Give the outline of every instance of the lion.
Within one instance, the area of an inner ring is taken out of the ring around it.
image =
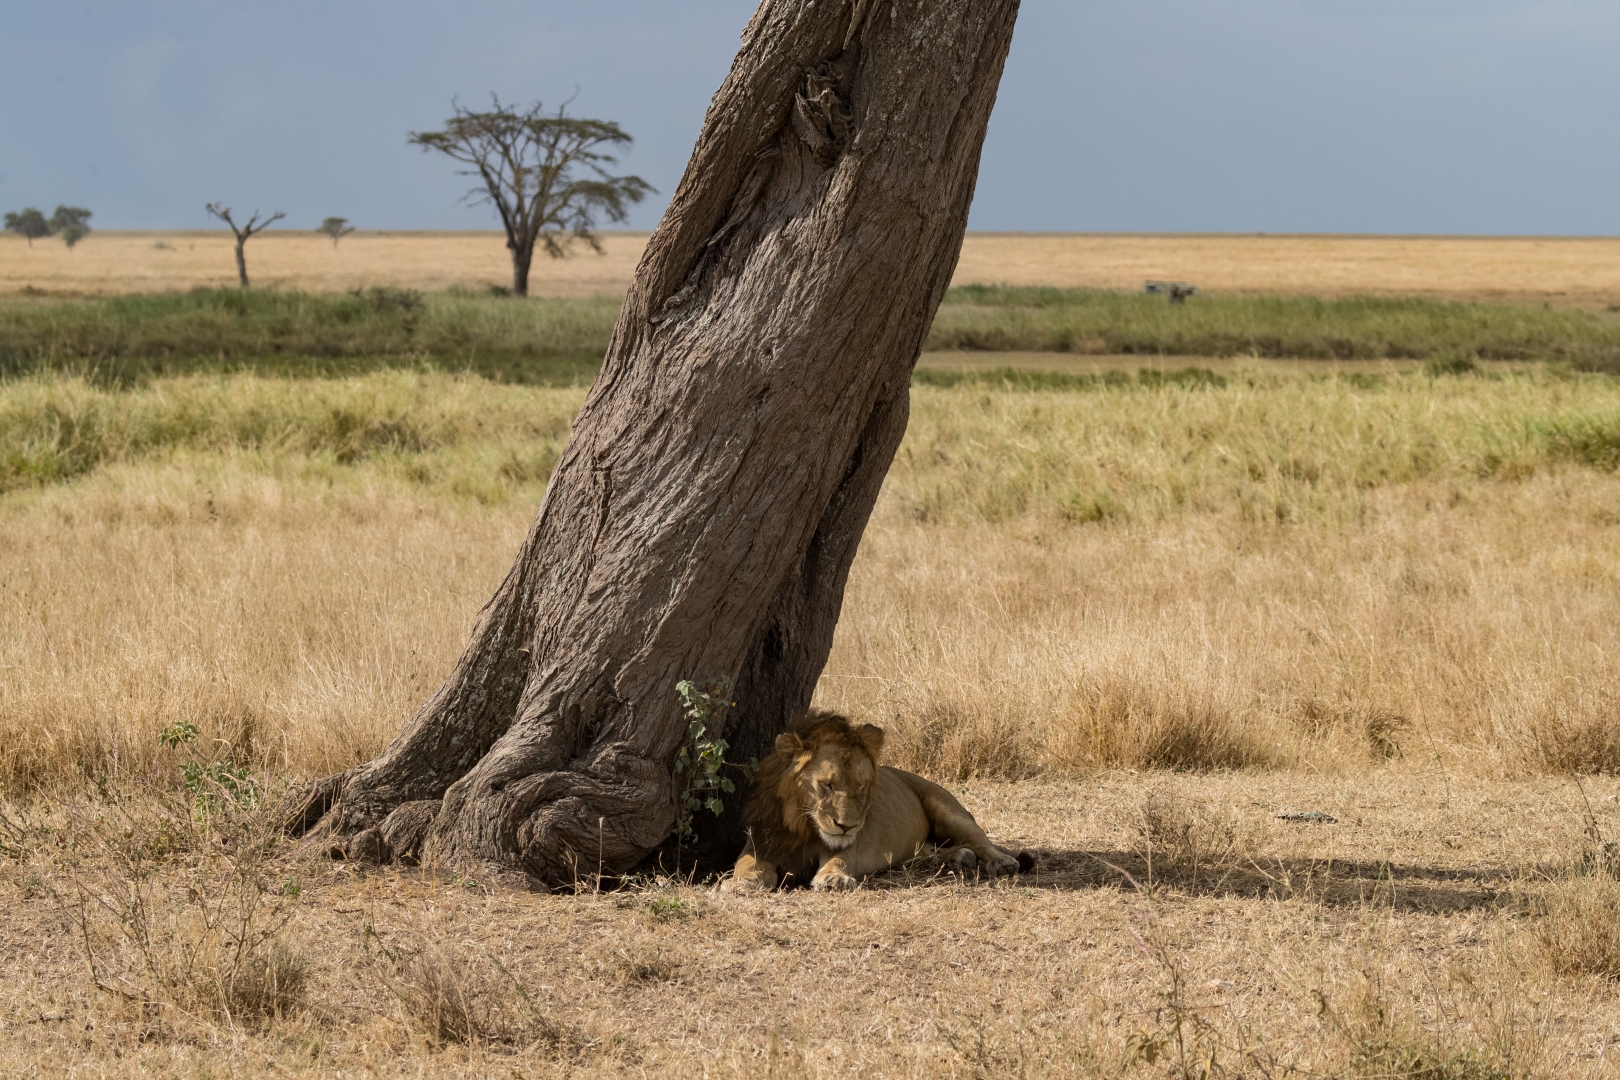
[[[991,876],[1012,875],[1034,864],[1028,853],[1016,855],[996,846],[971,815],[948,791],[924,778],[878,762],[885,732],[871,723],[857,726],[839,714],[812,711],[776,740],[775,749],[760,765],[744,813],[750,841],[723,887],[729,891],[767,890],[807,882],[817,891],[854,889],[862,879],[934,850],[934,844],[953,845],[945,859],[960,872],[980,868]]]

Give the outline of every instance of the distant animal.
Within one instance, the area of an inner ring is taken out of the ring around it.
[[[1195,285],[1186,282],[1164,281],[1150,281],[1145,282],[1143,291],[1147,294],[1160,295],[1168,295],[1170,302],[1174,304],[1184,303],[1188,296],[1198,295],[1199,291]]]
[[[1015,874],[1034,865],[1028,853],[1015,854],[995,845],[960,802],[945,789],[917,775],[879,763],[885,732],[873,724],[856,725],[843,715],[813,710],[777,739],[773,752],[760,765],[744,813],[750,841],[723,887],[729,891],[751,891],[806,884],[817,890],[854,889],[861,880],[946,844],[945,861],[959,871],[981,870],[991,877]]]

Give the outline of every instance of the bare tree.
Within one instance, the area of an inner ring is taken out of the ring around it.
[[[233,221],[231,209],[216,201],[206,205],[206,209],[210,215],[223,221],[231,228],[236,237],[235,254],[240,287],[244,289],[249,288],[249,279],[246,267],[244,250],[247,240],[270,225],[286,216],[284,212],[279,211],[260,221],[260,212],[256,209],[244,225],[239,226]]]
[[[552,115],[538,101],[525,109],[504,105],[492,94],[492,109],[476,113],[457,104],[443,131],[409,133],[408,141],[472,167],[458,172],[481,180],[468,194],[476,202],[493,203],[505,229],[513,267],[513,292],[521,297],[528,294],[528,278],[536,242],[541,242],[552,257],[562,257],[576,239],[601,252],[601,245],[593,231],[599,214],[615,224],[627,220],[628,208],[654,190],[638,176],[612,176],[606,169],[618,160],[601,149],[633,141],[615,122],[567,116],[565,104]]]
[[[350,858],[436,861],[496,876],[516,871],[553,885],[628,869],[671,834],[696,778],[675,766],[708,755],[724,740],[738,760],[760,755],[808,704],[831,646],[849,567],[907,422],[911,371],[957,262],[986,131],[1019,0],[764,0],[711,107],[687,171],[638,268],[606,356],[512,569],[480,615],[468,647],[445,682],[377,759],[314,784],[291,826]],[[683,679],[727,687],[737,703],[695,743],[676,689]]]
[[[346,217],[326,217],[315,231],[329,237],[335,249],[340,239],[355,231],[355,227],[348,225]]]

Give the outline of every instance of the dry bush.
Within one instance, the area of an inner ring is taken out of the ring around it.
[[[1620,772],[1620,703],[1603,702],[1595,710],[1589,706],[1571,709],[1555,706],[1539,711],[1528,720],[1525,752],[1531,766],[1550,772],[1577,775],[1608,774]]]
[[[301,1007],[309,976],[308,957],[288,942],[286,931],[301,892],[297,877],[279,859],[281,808],[247,799],[221,788],[205,794],[101,792],[70,808],[57,837],[58,859],[72,887],[57,898],[76,927],[91,980],[97,989],[151,1010],[168,1023],[184,1018],[228,1024],[255,1023],[287,1014]]]
[[[368,922],[363,943],[373,967],[394,997],[409,1028],[433,1045],[495,1043],[540,1048],[573,1057],[595,1047],[595,1043],[556,1023],[540,1007],[522,982],[486,950],[471,951],[457,946],[444,923],[407,926],[403,932],[384,940]]]
[[[1538,940],[1554,971],[1568,975],[1593,975],[1612,980],[1620,980],[1620,882],[1606,875],[1588,875],[1561,881],[1550,888],[1546,896],[1546,912],[1538,928]]]
[[[1152,793],[1138,806],[1131,837],[1132,852],[1149,866],[1150,878],[1166,875],[1188,879],[1196,887],[1201,878],[1209,882],[1223,877],[1253,860],[1253,841],[1235,815],[1204,802],[1161,793]]]
[[[1337,1039],[1340,1064],[1330,1075],[1349,1080],[1523,1080],[1533,1074],[1532,1063],[1539,1048],[1531,1032],[1515,1030],[1514,1016],[1488,1010],[1482,1018],[1485,1032],[1470,1029],[1466,1038],[1444,1037],[1424,1029],[1396,1008],[1375,965],[1365,967],[1354,989],[1334,1001],[1325,990],[1317,989],[1318,1015]]]

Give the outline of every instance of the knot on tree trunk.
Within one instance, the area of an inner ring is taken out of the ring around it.
[[[614,743],[600,749],[591,759],[572,762],[567,768],[515,776],[510,769],[478,768],[451,787],[419,840],[419,860],[452,868],[482,866],[496,853],[502,863],[519,865],[536,878],[561,885],[591,881],[599,873],[619,873],[664,839],[675,822],[673,780],[667,767],[638,753],[626,743]],[[398,848],[392,848],[384,857],[398,858]],[[379,831],[387,833],[392,814]]]
[[[807,76],[804,90],[796,96],[792,118],[794,131],[810,150],[817,164],[828,169],[838,161],[849,141],[852,116],[839,73],[833,65],[829,64]]]

